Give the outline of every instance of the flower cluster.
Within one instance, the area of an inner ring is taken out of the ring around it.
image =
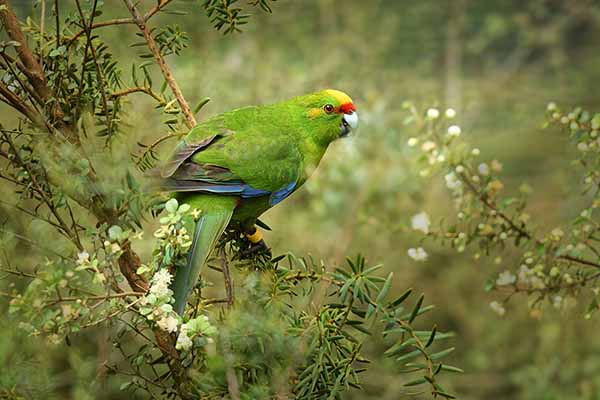
[[[179,204],[176,199],[171,199],[165,203],[166,216],[161,217],[159,221],[161,225],[154,233],[154,237],[158,239],[157,244],[153,253],[153,257],[150,263],[142,265],[136,272],[141,275],[147,275],[164,268],[170,268],[174,266],[177,261],[181,261],[187,254],[192,244],[192,240],[190,233],[194,227],[193,222],[199,218],[201,212],[197,209],[193,209],[187,204]]]
[[[174,301],[173,296],[173,292],[169,287],[172,280],[172,275],[165,269],[159,269],[153,276],[150,282],[151,286],[147,294],[140,300],[140,313],[146,317],[149,321],[155,321],[159,328],[168,332],[176,332],[180,321],[179,316],[175,313],[171,304]]]
[[[196,220],[199,216],[200,212],[198,209],[191,211],[191,206],[187,204],[179,205],[177,199],[170,199],[165,205],[165,209],[169,214],[159,219],[161,226],[153,235],[162,243],[158,243],[164,247],[171,245],[182,250],[187,250],[191,246],[192,242],[188,230],[183,222],[185,216],[189,214],[193,216]]]
[[[202,315],[188,321],[181,325],[176,344],[176,349],[184,351],[189,351],[195,343],[199,346],[202,346],[213,341],[212,337],[217,334],[217,328],[210,324],[208,316]]]
[[[100,262],[97,257],[94,256],[90,258],[90,254],[84,250],[77,254],[76,266],[75,271],[80,271],[85,270],[90,271],[93,275],[93,282],[98,284],[102,284],[106,281],[106,277],[101,270],[100,266]]]
[[[562,307],[567,296],[576,297],[580,288],[590,288],[596,305],[596,282],[600,278],[598,256],[600,252],[597,238],[600,228],[599,214],[600,202],[599,192],[600,180],[600,114],[593,115],[578,108],[566,114],[561,113],[555,103],[548,104],[548,123],[566,127],[578,151],[577,163],[582,169],[584,192],[593,195],[590,203],[566,228],[557,227],[544,234],[537,233],[531,215],[526,212],[528,196],[532,193],[532,188],[526,184],[520,185],[517,196],[505,196],[505,183],[499,178],[504,166],[497,160],[481,160],[481,150],[470,146],[462,137],[463,131],[453,120],[457,114],[450,108],[444,114],[432,107],[422,114],[411,104],[404,105],[412,114],[410,119],[416,126],[418,134],[408,139],[408,145],[416,149],[417,161],[421,166],[420,176],[425,177],[440,174],[453,199],[456,209],[456,220],[442,227],[432,227],[428,214],[423,211],[413,216],[411,222],[412,229],[442,242],[462,253],[471,244],[478,245],[472,257],[478,261],[484,253],[494,255],[494,264],[505,264],[504,270],[489,281],[488,288],[510,293],[521,292],[533,297],[530,306],[537,307],[542,299],[546,299],[555,307]],[[418,261],[427,260],[427,252],[421,247],[409,249],[408,256]],[[501,316],[505,313],[504,303],[492,302],[489,307]],[[497,254],[511,246],[517,255],[505,260]]]
[[[175,265],[177,260],[185,257],[192,243],[188,228],[201,215],[198,209],[192,210],[188,204],[179,205],[177,199],[171,199],[164,204],[167,215],[160,218],[161,226],[155,231],[154,236],[159,240],[150,265],[142,265],[137,272],[143,274],[154,273],[150,279],[150,289],[141,301],[140,313],[150,321],[154,321],[159,328],[170,333],[179,331],[176,348],[180,350],[190,350],[195,339],[201,337],[207,342],[216,330],[208,321],[207,317],[201,316],[182,323],[182,319],[173,309],[173,291],[169,288],[173,278],[169,270]],[[183,268],[179,262],[177,268]],[[206,343],[197,343],[201,345]]]

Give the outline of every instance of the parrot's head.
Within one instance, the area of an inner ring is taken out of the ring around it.
[[[356,112],[356,107],[350,97],[345,93],[341,91],[332,89],[327,89],[304,97],[305,101],[303,104],[306,110],[306,115],[310,121],[326,129],[320,129],[314,134],[325,135],[330,141],[340,137],[345,137],[354,129],[358,128],[358,116]]]

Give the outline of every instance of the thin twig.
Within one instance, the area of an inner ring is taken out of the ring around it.
[[[478,196],[479,200],[488,208],[493,211],[503,220],[508,224],[510,228],[514,230],[521,236],[529,240],[533,240],[536,244],[541,245],[545,244],[540,239],[536,238],[529,232],[527,230],[516,225],[513,220],[496,207],[488,198],[481,193],[479,191],[468,178],[460,174],[461,179],[474,194]],[[592,261],[569,255],[559,255],[555,258],[589,266],[600,269],[600,264]]]
[[[161,54],[155,41],[147,25],[147,20],[141,15],[136,7],[131,0],[123,0],[129,9],[135,22],[143,34],[149,49],[153,55],[164,77],[176,98],[185,117],[188,128],[193,128],[197,123],[192,111],[189,105],[185,99],[171,71],[164,58]]]
[[[61,302],[71,302],[81,300],[103,300],[115,298],[130,297],[140,297],[145,295],[145,292],[121,292],[123,293],[105,294],[101,295],[85,296],[72,296],[62,297],[59,299],[51,300],[47,301],[51,304],[55,304]]]
[[[144,93],[150,96],[156,100],[162,105],[166,104],[165,99],[151,89],[152,88],[143,87],[132,87],[116,92],[112,93],[110,96],[111,99],[114,99],[125,96],[135,93]]]
[[[55,101],[53,92],[48,85],[42,68],[33,53],[21,28],[19,21],[7,0],[0,0],[0,6],[4,6],[0,13],[0,19],[8,36],[19,44],[15,50],[24,67],[24,72],[33,87],[45,103],[52,104],[51,114],[56,127],[61,132],[73,143],[78,143],[79,139],[73,126],[63,120],[64,114],[59,102]],[[42,127],[46,127],[45,118],[38,118],[33,115],[24,114],[33,123]],[[49,129],[49,133],[56,133],[54,129]]]
[[[2,271],[13,275],[30,278],[34,279],[38,277],[36,275],[27,273],[19,270],[15,270],[3,268],[0,268],[0,271]]]
[[[15,162],[26,170],[30,180],[42,198],[43,201],[54,216],[64,232],[69,236],[80,252],[84,249],[79,239],[78,235],[74,235],[68,225],[67,225],[58,211],[51,197],[49,198],[44,190],[38,182],[35,175],[29,167],[29,165],[22,160],[16,147],[8,135],[3,134],[7,143],[11,147]]]
[[[99,28],[117,25],[135,24],[135,20],[132,18],[120,18],[94,23],[89,27],[91,30]],[[144,15],[144,20],[147,21],[158,12],[173,0],[164,0],[152,8],[149,12]],[[76,40],[84,34],[86,33],[86,29],[82,29],[74,35],[67,40],[71,43]]]
[[[222,268],[224,279],[226,293],[227,303],[230,308],[234,302],[234,285],[226,252],[224,246],[221,250]]]
[[[95,23],[88,27],[93,30],[93,29],[117,25],[130,24],[134,24],[134,20],[131,18],[119,18],[121,19],[116,19]],[[72,43],[86,33],[87,29],[85,28],[78,32],[73,36],[67,39],[68,43]]]
[[[34,241],[29,238],[12,231],[1,228],[0,227],[0,232],[5,233],[12,235],[18,239],[29,244],[30,246],[35,247],[41,250],[54,255],[62,259],[66,259],[67,257],[51,249],[43,247]]]
[[[44,61],[43,58],[43,54],[42,50],[44,42],[45,27],[46,11],[46,0],[41,0],[40,24],[40,40],[39,47],[40,61],[40,65],[43,72]]]
[[[229,299],[227,298],[217,298],[213,299],[210,299],[202,301],[201,302],[202,305],[208,305],[220,303],[229,303]]]
[[[107,128],[109,133],[112,133],[112,118],[108,106],[108,101],[106,93],[106,87],[103,72],[99,65],[95,47],[92,42],[91,32],[91,28],[89,28],[93,23],[94,18],[97,5],[97,0],[94,0],[90,17],[90,21],[86,33],[88,37],[89,46],[96,71],[96,76],[106,119]],[[81,20],[82,25],[86,26],[85,17],[81,8],[79,0],[76,0],[77,7]]]

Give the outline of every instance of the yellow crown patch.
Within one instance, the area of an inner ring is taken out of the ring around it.
[[[337,90],[331,89],[326,89],[325,92],[335,98],[340,104],[353,103],[352,99],[345,93]]]

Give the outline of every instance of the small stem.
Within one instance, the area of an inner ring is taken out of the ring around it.
[[[116,92],[112,93],[110,96],[111,99],[114,99],[125,96],[135,93],[145,93],[153,98],[162,105],[166,104],[165,99],[151,89],[144,87],[132,87]]]
[[[4,9],[0,11],[0,19],[6,32],[11,39],[20,44],[14,49],[26,70],[25,74],[35,90],[44,101],[50,103],[54,98],[54,94],[48,85],[44,73],[40,64],[37,60],[28,44],[27,39],[21,28],[19,21],[7,0],[0,0],[0,6],[4,6]],[[73,126],[64,121],[64,113],[58,101],[53,101],[51,107],[51,114],[58,130],[62,132],[72,143],[78,143],[79,139]],[[40,125],[40,119],[35,117],[32,119],[29,115],[25,114],[32,122],[41,126],[46,126],[43,123]],[[52,129],[49,133],[55,133]]]
[[[224,246],[222,250],[221,249],[222,267],[225,284],[227,303],[230,308],[234,302],[234,285],[233,280],[231,274],[230,268],[226,253]]]
[[[74,296],[62,297],[55,300],[49,301],[50,304],[55,304],[59,302],[70,302],[80,300],[102,300],[114,298],[131,297],[140,297],[145,295],[145,292],[124,292],[120,293],[110,294],[87,296]]]
[[[197,123],[190,107],[183,95],[172,73],[163,56],[161,55],[157,45],[147,25],[147,20],[141,15],[136,7],[131,0],[123,0],[130,11],[135,22],[143,34],[149,49],[153,55],[162,73],[178,102],[185,117],[188,128],[193,128]],[[165,4],[169,2],[162,2]]]
[[[49,198],[43,187],[37,181],[36,176],[30,168],[28,164],[23,161],[20,156],[17,148],[7,134],[3,134],[5,140],[11,148],[14,159],[20,166],[24,168],[28,175],[31,182],[52,214],[56,219],[61,228],[69,237],[79,251],[83,251],[83,247],[79,240],[78,235],[74,235],[68,225],[67,225],[58,211],[51,196]]]
[[[134,24],[134,20],[131,18],[122,18],[120,19],[116,19],[95,23],[91,25],[87,28],[83,29],[78,32],[73,36],[67,39],[70,44],[86,33],[87,29],[94,29],[98,28],[111,26],[116,25],[130,24]]]
[[[42,71],[44,65],[43,54],[42,50],[44,42],[45,27],[46,11],[46,0],[41,0],[40,24],[40,41],[39,50],[40,64]]]
[[[526,230],[516,225],[513,220],[501,211],[481,193],[477,189],[468,178],[459,173],[460,178],[474,194],[477,195],[481,202],[488,208],[493,211],[513,229],[521,236],[533,241],[540,246],[544,244],[540,239],[536,238]],[[560,255],[555,258],[589,266],[600,269],[600,264],[592,261],[569,255]]]

